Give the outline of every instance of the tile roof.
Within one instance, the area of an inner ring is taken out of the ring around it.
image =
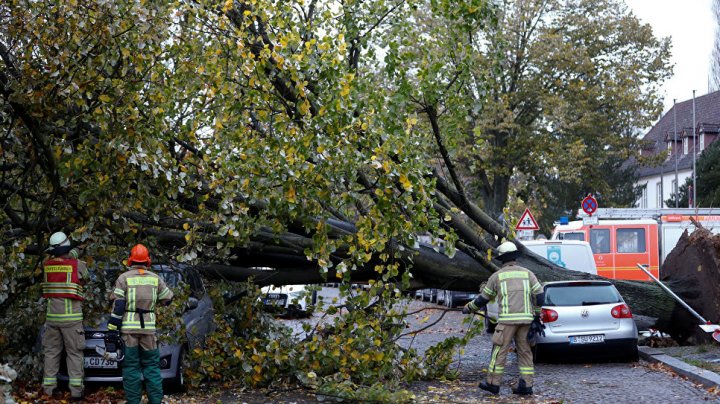
[[[674,136],[676,130],[678,141],[692,133],[693,123],[693,100],[689,99],[675,104],[669,111],[662,116],[659,120],[642,139],[649,143],[649,153],[656,154],[667,147],[666,139],[671,140]],[[720,126],[720,90],[695,98],[695,116],[698,130],[709,132],[716,132]],[[661,165],[654,167],[639,167],[638,172],[641,178],[675,170],[675,156],[673,155]],[[678,169],[685,169],[692,168],[692,138],[691,136],[688,154],[680,154],[678,161]],[[682,142],[678,145],[682,151]],[[709,144],[705,144],[706,149]]]

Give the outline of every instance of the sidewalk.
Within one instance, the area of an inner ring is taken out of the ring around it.
[[[639,349],[641,358],[650,362],[661,363],[667,366],[677,373],[707,388],[720,388],[720,353],[720,345],[716,344],[712,345],[685,346],[658,348],[653,348],[646,346],[640,346]]]

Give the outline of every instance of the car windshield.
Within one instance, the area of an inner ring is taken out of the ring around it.
[[[585,284],[576,284],[574,285],[563,284],[559,285],[547,285],[545,289],[545,306],[582,306],[602,304],[620,303],[622,300],[616,289],[611,285]]]

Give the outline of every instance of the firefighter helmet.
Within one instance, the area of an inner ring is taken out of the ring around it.
[[[49,246],[45,251],[52,255],[57,256],[63,255],[69,253],[72,249],[68,236],[63,232],[54,232],[51,236],[49,240]]]
[[[520,255],[516,245],[510,241],[505,241],[496,248],[499,254],[498,259],[502,262],[507,262],[516,260]]]
[[[143,264],[150,267],[151,261],[148,249],[144,245],[140,244],[136,244],[131,250],[130,256],[128,260],[128,265],[139,264]]]
[[[509,241],[506,241],[501,244],[500,245],[497,249],[500,254],[500,255],[511,252],[516,251],[517,251],[517,247],[513,242]]]
[[[56,232],[51,235],[51,236],[49,240],[49,248],[51,249],[57,247],[66,246],[70,246],[70,242],[68,237],[67,236],[64,232]]]

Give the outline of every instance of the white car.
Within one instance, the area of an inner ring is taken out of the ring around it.
[[[261,288],[263,303],[267,306],[280,307],[285,309],[283,314],[292,317],[303,317],[309,315],[312,307],[317,303],[317,291],[309,291],[309,285],[288,285],[276,286],[272,285]]]
[[[541,319],[545,327],[545,337],[539,336],[535,349],[536,359],[563,360],[573,358],[622,359],[634,361],[638,360],[638,331],[631,310],[613,284],[607,281],[593,280],[591,281],[562,281],[546,283],[544,287],[545,299],[542,309]]]
[[[522,242],[530,251],[561,267],[571,270],[597,275],[597,269],[591,246],[588,242],[575,240],[533,240]]]

